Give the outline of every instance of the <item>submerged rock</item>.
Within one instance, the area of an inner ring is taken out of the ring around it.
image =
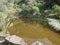
[[[45,45],[41,42],[37,41],[35,42],[33,42],[32,45]]]
[[[9,36],[5,38],[9,43],[11,45],[26,45],[26,44],[23,38],[21,38],[15,35],[11,35],[13,36]]]

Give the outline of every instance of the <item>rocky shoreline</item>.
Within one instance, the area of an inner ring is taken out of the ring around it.
[[[11,35],[10,37],[10,35],[6,37],[4,38],[6,39],[0,40],[0,45],[27,45],[29,44],[25,42],[27,41],[23,38],[19,37],[15,35]],[[52,45],[54,44],[47,39],[48,38],[44,38],[42,39],[33,41],[31,44],[28,45]],[[28,41],[29,41],[29,40],[28,39]]]

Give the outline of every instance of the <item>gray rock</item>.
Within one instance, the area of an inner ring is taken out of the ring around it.
[[[1,40],[0,43],[0,45],[5,45],[5,40]]]
[[[24,39],[19,37],[15,35],[11,35],[13,36],[9,36],[5,38],[7,43],[8,41],[10,45],[27,45],[24,40]]]
[[[55,19],[47,18],[48,22],[49,25],[58,31],[60,30],[60,24],[59,20]]]
[[[35,42],[33,42],[32,45],[45,45],[41,42],[37,41]]]

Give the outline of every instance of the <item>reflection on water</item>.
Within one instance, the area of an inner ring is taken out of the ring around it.
[[[14,22],[14,26],[13,26],[9,28],[8,29],[10,33],[11,34],[15,34],[21,37],[26,38],[34,39],[38,39],[46,37],[47,38],[51,41],[57,45],[60,45],[60,35],[59,35],[56,33],[52,31],[46,27],[42,26],[43,25],[36,23],[38,24],[34,23],[34,24],[25,23],[21,20],[17,20]]]

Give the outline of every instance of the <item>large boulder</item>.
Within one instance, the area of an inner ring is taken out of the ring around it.
[[[27,45],[24,40],[24,39],[19,37],[15,35],[11,35],[13,36],[9,36],[5,38],[6,40],[6,45],[10,44],[11,45]]]

